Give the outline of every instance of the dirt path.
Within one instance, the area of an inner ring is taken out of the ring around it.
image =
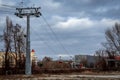
[[[72,75],[74,74],[68,75],[53,75],[46,74],[42,75],[36,75],[28,76],[22,75],[18,75],[4,76],[0,76],[0,80],[120,80],[120,75]]]

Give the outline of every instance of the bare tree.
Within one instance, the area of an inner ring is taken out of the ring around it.
[[[20,68],[18,69],[23,69],[25,65],[25,55],[24,57],[25,49],[25,42],[24,31],[21,26],[17,24],[14,26],[13,26],[12,22],[9,18],[8,16],[6,19],[6,28],[5,26],[3,37],[5,47],[4,51],[5,49],[5,71],[8,71],[10,68],[10,59],[9,61],[10,55],[12,55],[12,59],[15,59],[16,62],[15,63],[16,67]]]
[[[11,20],[7,17],[6,20],[6,26],[4,32],[4,37],[5,51],[5,69],[6,71],[10,68],[8,54],[9,56],[9,54],[12,50],[12,46],[11,48],[12,42],[12,29],[13,25]]]
[[[114,27],[111,29],[107,29],[105,33],[106,38],[107,42],[105,43],[103,43],[103,45],[106,49],[109,57],[110,56],[120,55],[120,24],[116,23]]]
[[[13,39],[14,43],[14,49],[16,56],[16,67],[22,68],[23,66],[24,61],[23,63],[24,60],[24,56],[23,53],[25,53],[25,42],[24,31],[21,27],[20,25],[16,24],[17,25],[13,27],[13,37],[14,41]]]
[[[98,60],[100,64],[100,66],[106,67],[104,66],[106,61],[109,68],[111,68],[115,67],[115,62],[111,60],[115,59],[115,55],[116,56],[120,55],[120,24],[116,23],[115,26],[114,26],[111,28],[106,30],[105,34],[106,40],[106,42],[101,44],[103,45],[105,49],[96,51],[97,56],[99,56],[99,60]]]
[[[97,60],[95,66],[98,70],[107,70],[107,67],[105,59],[107,56],[106,50],[101,49],[97,51],[96,50],[95,56],[97,56]]]

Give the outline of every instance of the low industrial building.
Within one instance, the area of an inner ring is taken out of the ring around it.
[[[95,66],[95,64],[98,58],[96,56],[88,55],[75,55],[74,60],[72,64],[72,67],[75,68],[94,68]]]

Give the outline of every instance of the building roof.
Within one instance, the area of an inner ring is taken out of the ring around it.
[[[120,56],[115,56],[115,60],[120,60]]]
[[[33,48],[31,52],[35,52],[35,50]]]

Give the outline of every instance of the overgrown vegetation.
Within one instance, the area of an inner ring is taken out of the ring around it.
[[[2,41],[4,44],[4,49],[3,49],[4,51],[2,52],[4,57],[3,58],[3,63],[2,67],[3,71],[3,74],[6,74],[13,71],[13,70],[17,71],[22,70],[25,68],[25,53],[24,55],[25,51],[25,42],[24,31],[22,27],[18,24],[17,24],[14,26],[12,22],[9,18],[10,17],[6,17],[6,25],[3,32],[3,37],[1,37],[3,41]]]
[[[105,32],[106,42],[102,43],[102,44],[104,48],[105,49],[101,49],[97,51],[96,50],[96,54],[99,58],[97,65],[98,68],[104,70],[118,70],[120,67],[119,63],[120,65],[120,59],[118,59],[120,58],[116,59],[117,56],[120,56],[120,24],[116,23],[114,27],[113,25],[113,27],[106,30]]]

